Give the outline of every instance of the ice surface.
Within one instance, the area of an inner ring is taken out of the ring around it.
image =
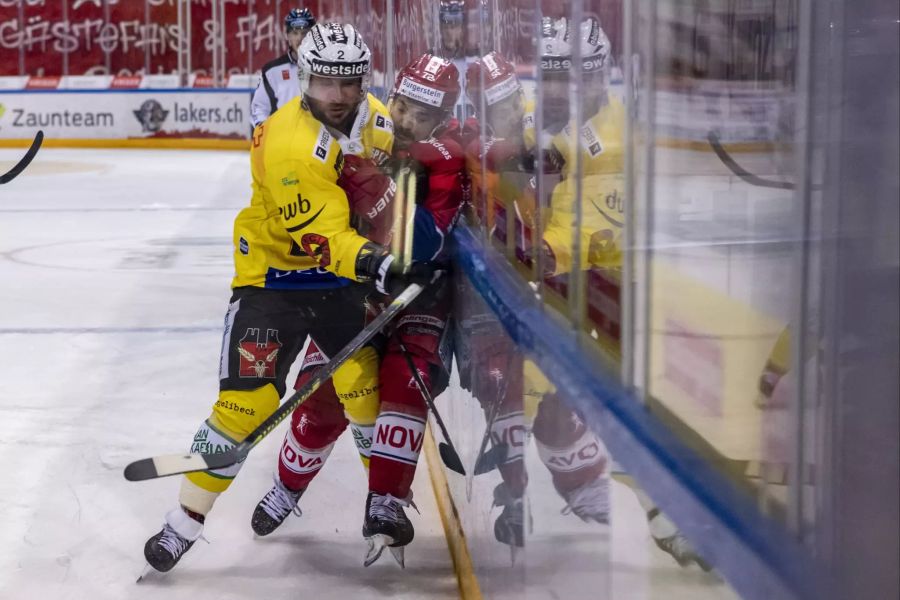
[[[219,501],[200,540],[172,573],[135,584],[143,568],[142,544],[161,527],[164,513],[176,503],[178,478],[141,483],[126,483],[121,470],[132,459],[185,449],[215,400],[221,327],[228,299],[231,271],[231,223],[250,195],[247,155],[238,152],[70,150],[44,148],[26,172],[0,189],[0,372],[0,399],[0,599],[228,599],[313,597],[317,599],[458,597],[457,585],[425,468],[421,469],[413,490],[422,515],[412,515],[417,535],[404,572],[388,558],[364,570],[361,528],[366,489],[364,473],[349,435],[342,437],[322,474],[302,500],[303,518],[292,518],[270,538],[254,539],[249,522],[253,507],[269,488],[283,427],[257,447],[233,487]],[[0,150],[0,168],[16,160],[20,150]]]
[[[323,472],[301,501],[304,517],[292,518],[272,536],[255,540],[248,522],[255,504],[269,488],[283,426],[253,451],[238,480],[216,505],[201,540],[171,573],[134,584],[144,566],[141,547],[176,501],[178,478],[131,484],[122,477],[123,466],[137,458],[185,449],[215,398],[221,326],[229,294],[232,220],[250,196],[247,155],[237,152],[43,149],[25,174],[0,189],[0,411],[0,599],[284,599],[456,598],[457,585],[423,461],[413,488],[421,514],[411,513],[417,531],[404,572],[386,556],[367,570],[362,567],[365,545],[360,534],[366,481],[351,439],[342,437]],[[684,571],[651,543],[642,510],[628,487],[614,482],[612,527],[587,526],[574,516],[558,514],[563,505],[531,446],[526,453],[535,533],[516,567],[510,567],[509,550],[492,539],[491,491],[500,478],[496,471],[475,479],[471,502],[465,502],[464,480],[448,473],[485,596],[500,598],[708,599],[731,596],[725,583],[696,569]],[[463,402],[480,426],[455,440],[469,466],[483,430],[483,412],[457,385],[437,403]],[[16,161],[21,150],[0,150],[0,169]]]

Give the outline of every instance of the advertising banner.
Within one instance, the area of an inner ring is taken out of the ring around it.
[[[249,92],[245,90],[177,90],[122,90],[124,91],[58,92],[0,92],[0,139],[32,139],[38,130],[42,130],[48,139],[114,139],[193,138],[248,140],[251,129],[249,118]]]
[[[185,80],[190,75],[212,77],[218,86],[231,75],[256,73],[267,62],[285,53],[284,18],[292,8],[303,6],[310,9],[320,22],[337,21],[354,23],[361,32],[373,54],[373,68],[384,73],[387,52],[397,52],[396,61],[402,63],[430,46],[423,23],[427,15],[436,19],[436,11],[429,12],[430,0],[395,0],[393,39],[386,39],[386,0],[369,0],[354,3],[311,0],[298,4],[289,0],[97,0],[0,0],[0,76],[139,75],[176,73]]]
[[[790,91],[776,83],[765,85],[758,82],[742,82],[718,80],[690,80],[669,85],[664,79],[657,82],[655,107],[656,111],[655,119],[658,136],[666,138],[699,142],[705,145],[709,132],[715,132],[723,143],[757,143],[772,142],[778,139],[778,128],[788,119],[792,118],[793,109]]]

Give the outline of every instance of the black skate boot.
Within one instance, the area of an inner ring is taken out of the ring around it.
[[[201,536],[203,525],[202,516],[195,513],[188,514],[183,508],[179,507],[166,514],[166,521],[162,530],[147,541],[144,550],[145,557],[149,565],[158,572],[167,572],[175,566],[183,555]]]
[[[291,512],[302,517],[302,510],[296,505],[305,490],[294,491],[287,489],[276,475],[274,486],[263,498],[256,507],[251,518],[251,527],[258,536],[265,536],[271,533],[280,526]]]
[[[493,490],[493,507],[504,507],[494,523],[495,538],[500,542],[515,548],[520,548],[524,546],[524,501],[522,497],[514,497],[505,483],[501,482]]]
[[[573,513],[585,522],[592,521],[602,524],[609,524],[610,502],[610,481],[608,476],[600,476],[575,489],[563,494],[568,505],[561,510],[563,514]]]
[[[693,563],[697,564],[700,568],[707,572],[712,571],[712,566],[702,558],[684,536],[683,534],[679,533],[666,538],[654,538],[656,545],[675,559],[681,567],[687,567]]]
[[[673,557],[680,566],[685,568],[695,563],[706,572],[712,571],[712,566],[698,554],[692,545],[676,527],[657,507],[647,513],[651,536],[658,547]]]
[[[411,505],[415,508],[414,504],[407,500],[397,498],[389,494],[383,495],[373,492],[369,492],[367,499],[364,523],[362,530],[363,535],[369,545],[364,562],[364,566],[368,567],[380,557],[385,547],[389,548],[394,558],[402,568],[405,568],[405,559],[404,548],[414,539],[414,529],[403,508]]]

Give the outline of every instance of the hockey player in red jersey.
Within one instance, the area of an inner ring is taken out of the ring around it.
[[[566,20],[543,20],[542,63],[546,85],[542,133],[536,133],[534,108],[524,107],[514,67],[497,53],[490,53],[468,67],[467,90],[488,135],[467,145],[467,164],[473,186],[473,201],[482,225],[511,260],[518,260],[536,279],[567,274],[571,269],[572,181],[580,176],[588,200],[621,179],[621,136],[619,103],[608,96],[609,42],[596,20],[586,19],[575,36]],[[494,491],[494,502],[503,508],[494,525],[496,539],[513,547],[524,545],[524,495],[528,477],[522,463],[526,430],[534,436],[540,458],[551,474],[554,487],[567,503],[566,510],[586,521],[608,523],[611,460],[603,444],[533,364],[523,360],[513,348],[503,357],[504,334],[482,339],[474,332],[476,346],[488,346],[487,359],[476,363],[471,376],[473,393],[485,408],[494,442],[507,445],[506,461],[499,467],[503,481]],[[572,58],[571,41],[582,43],[582,53],[586,79],[597,83],[581,99],[586,119],[581,135],[600,144],[584,143],[583,174],[575,173],[569,154],[568,74],[547,70]],[[695,562],[705,569],[709,568],[675,527],[633,482],[628,482],[646,510],[652,535],[658,546],[684,565]],[[584,248],[594,250],[582,259],[582,268],[615,269],[618,244],[594,244],[613,220],[586,219]],[[538,215],[543,216],[543,239],[532,238]],[[536,195],[536,177],[543,176],[543,202]],[[618,241],[614,231],[603,238]]]
[[[432,284],[396,321],[387,338],[379,373],[381,408],[373,430],[354,429],[354,440],[369,469],[369,486],[363,534],[371,546],[365,565],[375,561],[387,545],[402,564],[404,547],[413,539],[414,530],[403,509],[410,504],[411,486],[423,440],[427,408],[410,367],[411,362],[428,391],[435,397],[446,385],[447,369],[441,358],[450,307],[450,287],[446,277]],[[460,92],[459,75],[453,63],[427,53],[407,65],[397,76],[389,105],[395,133],[390,169],[409,168],[416,174],[417,200],[413,262],[441,263],[446,261],[446,237],[455,222],[464,201],[466,186],[463,154],[451,113]],[[336,440],[348,424],[332,386],[323,387],[295,411],[280,453],[276,484],[257,506],[251,521],[257,535],[272,533],[297,506],[298,500],[323,465]],[[353,208],[356,229],[373,240],[388,241],[390,225],[383,217],[385,204],[393,199],[394,181],[382,175],[372,162],[347,156],[341,180]],[[326,358],[314,345],[306,356],[297,385],[301,385]]]
[[[481,117],[480,121],[467,122],[466,129],[478,131],[481,135],[469,141],[466,147],[467,168],[472,184],[472,200],[478,219],[495,241],[505,248],[511,226],[515,231],[517,251],[526,233],[530,236],[530,228],[534,220],[535,184],[530,151],[525,147],[525,97],[513,64],[498,52],[491,52],[473,62],[467,69],[466,80],[467,94]]]
[[[585,521],[608,522],[609,502],[608,498],[609,458],[604,445],[584,424],[533,365],[525,361],[502,332],[492,336],[478,335],[474,331],[476,352],[486,345],[490,348],[487,364],[480,362],[473,367],[472,390],[484,407],[494,443],[507,445],[506,458],[500,469],[503,481],[494,491],[494,503],[503,509],[493,525],[497,540],[516,548],[524,544],[524,495],[528,478],[523,465],[525,432],[530,430],[535,439],[540,459],[550,472],[557,492],[566,500],[567,509]],[[467,161],[473,183],[473,198],[483,225],[511,259],[523,259],[533,242],[531,236],[537,210],[534,151],[524,134],[527,120],[522,92],[512,64],[495,51],[482,57],[470,66],[467,75],[467,90],[473,103],[483,114],[486,139],[475,140],[467,149]],[[538,398],[537,408],[524,406],[526,395]]]

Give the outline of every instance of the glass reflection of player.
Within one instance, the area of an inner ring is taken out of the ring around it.
[[[441,0],[439,8],[439,27],[441,42],[440,50],[444,58],[450,59],[463,58],[465,54],[465,35],[466,31],[465,4],[463,0]]]

